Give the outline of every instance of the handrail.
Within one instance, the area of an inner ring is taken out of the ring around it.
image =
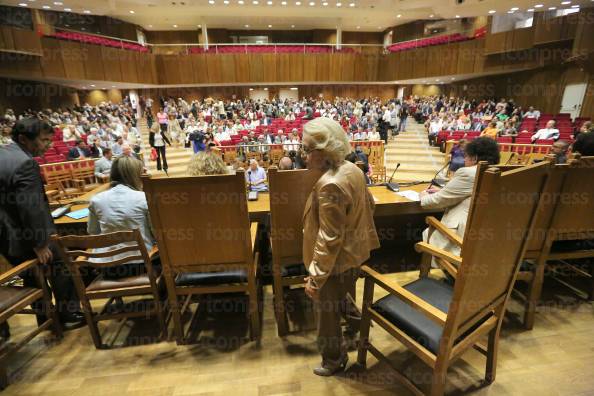
[[[336,43],[215,43],[217,44],[209,44],[209,47],[220,46],[336,46]],[[146,43],[146,45],[157,47],[162,46],[203,46],[205,43],[188,43],[166,44],[158,44]],[[340,44],[340,46],[345,47],[383,47],[383,44]]]
[[[143,44],[139,42],[132,40],[124,39],[122,38],[109,36],[91,32],[65,28],[57,26],[51,26],[55,29],[69,32],[86,34],[113,40],[126,42],[142,46],[146,46],[148,43]]]

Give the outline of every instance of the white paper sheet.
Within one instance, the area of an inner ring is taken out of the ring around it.
[[[403,190],[405,191],[401,191],[397,192],[397,194],[410,200],[415,201],[420,201],[420,197],[418,192],[411,190]]]

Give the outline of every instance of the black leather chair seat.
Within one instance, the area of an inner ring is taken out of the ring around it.
[[[281,276],[283,277],[304,276],[304,277],[309,275],[303,263],[298,263],[300,264],[294,264],[283,266],[281,269]]]
[[[0,312],[3,312],[15,304],[24,299],[40,291],[40,289],[27,287],[5,286],[0,286]]]
[[[394,295],[389,295],[373,303],[372,308],[393,324],[433,353],[437,354],[443,330],[442,327],[428,318],[422,313],[413,308]],[[441,311],[447,314],[453,293],[453,287],[443,282],[428,278],[422,278],[404,286],[405,289],[422,299]]]
[[[176,277],[175,282],[177,286],[193,286],[216,285],[222,284],[243,283],[247,282],[247,274],[245,270],[232,270],[234,271],[216,272],[209,272],[181,273]]]

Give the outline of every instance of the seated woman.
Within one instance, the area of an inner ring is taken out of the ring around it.
[[[135,229],[139,229],[144,241],[147,251],[151,250],[156,243],[151,227],[146,197],[142,189],[141,175],[143,170],[143,163],[134,157],[122,156],[115,159],[112,164],[110,176],[111,180],[111,188],[94,196],[90,201],[87,231],[89,235],[96,235],[119,231],[129,231]],[[134,276],[144,273],[144,262],[130,263],[103,269],[103,277],[113,279]],[[97,262],[117,260],[130,255],[137,255],[139,252],[126,252],[113,257],[93,259]],[[96,252],[115,250],[128,244],[124,243],[113,247],[96,249]]]
[[[420,203],[423,208],[430,209],[446,209],[441,222],[447,227],[463,238],[470,206],[478,162],[485,161],[492,165],[498,164],[500,159],[499,149],[495,140],[487,137],[479,137],[469,142],[464,149],[464,167],[458,169],[451,180],[441,189],[434,187],[420,193]],[[439,248],[443,249],[456,255],[460,255],[460,247],[449,240],[438,231],[434,231],[429,239],[427,228],[423,232],[423,240]]]
[[[465,165],[464,149],[467,143],[466,139],[461,139],[452,149],[450,153],[450,163],[448,173],[449,171],[449,177],[453,176],[454,173],[460,168],[464,167]]]
[[[220,156],[211,151],[206,152],[204,151],[196,154],[191,158],[187,168],[187,174],[190,176],[221,175],[228,174],[229,172],[227,167]]]

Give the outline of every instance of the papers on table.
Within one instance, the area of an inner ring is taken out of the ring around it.
[[[88,217],[89,213],[89,209],[88,208],[84,208],[86,209],[83,209],[71,212],[65,215],[73,219],[78,220],[83,218]]]
[[[411,190],[403,190],[405,191],[401,191],[397,192],[397,194],[408,199],[412,201],[420,201],[420,196],[418,192]]]

